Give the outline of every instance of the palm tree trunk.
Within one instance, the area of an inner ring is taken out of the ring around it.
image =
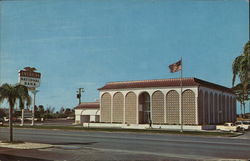
[[[240,103],[241,111],[241,115],[242,117],[243,108],[242,107],[242,103]]]
[[[23,126],[24,124],[24,108],[21,109],[22,113],[22,118],[20,126]]]
[[[243,116],[244,119],[245,115],[245,104],[244,102],[243,107],[244,111]]]
[[[13,112],[13,106],[10,106],[9,111],[9,140],[12,144],[13,140],[13,125],[12,127],[13,121],[12,123],[13,120],[13,116],[12,118],[13,114],[12,116]]]

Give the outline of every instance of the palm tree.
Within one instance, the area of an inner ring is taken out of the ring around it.
[[[239,101],[241,102],[241,108],[243,103],[244,109],[245,112],[245,101],[248,100],[249,100],[249,90],[248,86],[250,82],[250,41],[249,41],[245,44],[243,53],[240,56],[236,57],[232,65],[233,74],[232,85],[233,87],[237,76],[239,77],[241,86],[240,88],[238,86],[238,89],[240,89],[243,91],[241,92],[238,91],[238,95],[237,93],[235,94],[239,96],[237,96]]]
[[[30,97],[25,97],[21,96],[20,98],[19,96],[19,105],[20,109],[22,112],[22,117],[21,126],[23,126],[24,120],[24,107],[26,101],[26,105],[30,105],[31,103],[31,97],[29,96]]]
[[[240,82],[239,84],[231,88],[231,89],[234,93],[236,95],[236,99],[240,104],[241,115],[244,113],[242,112],[243,110],[243,105],[245,105],[245,100],[246,102],[243,91],[243,86]]]
[[[8,101],[9,105],[9,140],[11,142],[13,142],[13,128],[12,124],[13,118],[12,120],[13,109],[16,102],[16,100],[19,100],[23,105],[26,100],[29,105],[31,101],[30,97],[28,93],[28,88],[25,86],[19,84],[15,85],[11,85],[6,83],[1,86],[0,87],[0,102],[1,102],[6,99]]]
[[[244,51],[240,56],[236,57],[232,65],[233,75],[232,85],[234,86],[235,81],[237,76],[239,77],[240,81],[243,86],[243,91],[244,95],[247,95],[247,87],[249,83],[250,79],[250,41],[249,41],[245,44],[244,49]]]
[[[243,86],[240,82],[239,84],[238,84],[230,89],[234,92],[234,93],[236,96],[236,100],[240,102],[241,108],[241,115],[244,114],[245,114],[245,101],[248,101],[249,100],[248,96],[250,95],[250,84],[247,85],[247,94],[244,93]],[[243,110],[244,108],[244,112],[242,112]]]

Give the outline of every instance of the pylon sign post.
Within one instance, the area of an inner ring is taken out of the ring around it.
[[[31,91],[33,94],[33,104],[32,117],[32,121],[31,125],[33,126],[34,125],[35,109],[35,105],[36,93],[39,91],[35,89],[40,86],[41,73],[37,72],[35,72],[36,70],[36,68],[30,67],[25,67],[24,70],[20,70],[19,72],[19,76],[18,80],[20,84],[25,86],[28,87],[29,91]],[[22,120],[24,119],[23,117]],[[23,120],[22,123],[23,125]],[[22,111],[23,113],[23,110]]]
[[[26,86],[27,87],[32,90],[33,89],[34,89],[40,86],[40,83],[41,73],[37,72],[35,72],[36,68],[26,67],[25,66],[24,70],[20,70],[19,73],[19,83]]]

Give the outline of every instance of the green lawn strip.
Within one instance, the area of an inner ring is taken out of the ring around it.
[[[114,132],[126,132],[145,133],[154,133],[167,134],[171,134],[190,135],[194,135],[217,136],[221,136],[232,137],[237,135],[235,133],[223,132],[214,132],[196,131],[185,131],[182,133],[179,131],[170,130],[148,129],[131,129],[113,128],[90,128],[75,126],[15,126],[13,127],[20,128],[27,128],[44,129],[48,129],[67,130],[78,130],[91,131],[95,131]]]
[[[16,140],[12,142],[6,140],[2,140],[4,141],[1,141],[1,143],[5,143],[14,144],[23,144],[25,142]]]

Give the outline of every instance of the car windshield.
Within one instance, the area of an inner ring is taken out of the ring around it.
[[[243,124],[240,122],[235,122],[236,125]]]
[[[250,121],[244,121],[243,124],[250,125]]]

